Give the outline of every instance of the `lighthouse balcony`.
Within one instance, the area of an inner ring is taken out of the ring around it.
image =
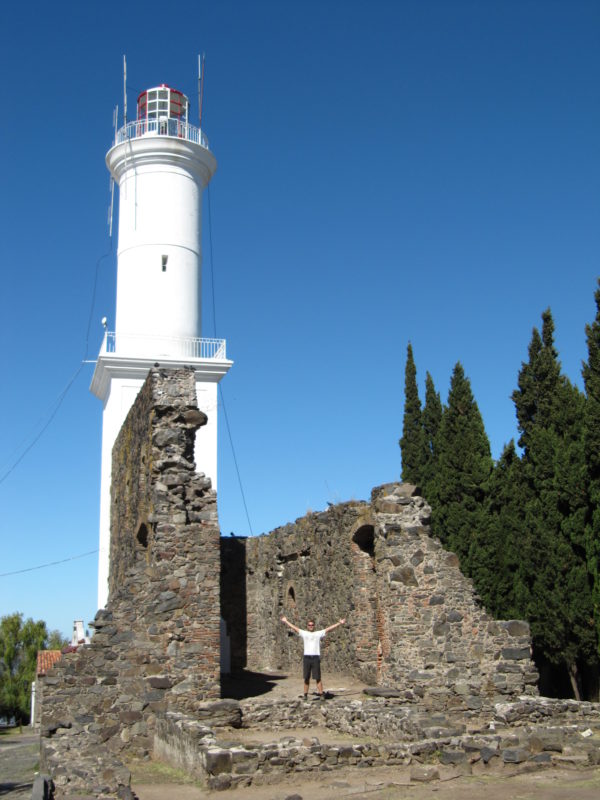
[[[209,360],[216,361],[226,361],[226,340],[218,339],[191,337],[167,337],[118,333],[107,331],[100,350],[100,355],[106,355],[111,354],[128,357]]]
[[[115,137],[115,146],[133,139],[145,137],[160,136],[170,137],[192,142],[201,146],[208,150],[209,144],[207,137],[199,128],[183,120],[167,117],[153,119],[142,119],[128,123],[118,130]]]

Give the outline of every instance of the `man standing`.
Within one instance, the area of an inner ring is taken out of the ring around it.
[[[284,616],[280,620],[299,635],[303,639],[304,649],[303,663],[304,695],[304,700],[307,700],[311,674],[316,683],[320,699],[324,700],[323,686],[321,677],[320,654],[320,641],[326,634],[341,625],[345,624],[345,618],[340,619],[338,622],[322,630],[314,631],[315,625],[314,620],[308,620],[307,625],[308,630],[301,629],[294,625]]]

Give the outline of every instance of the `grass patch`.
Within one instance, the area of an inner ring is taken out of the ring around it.
[[[37,733],[37,731],[33,730],[28,726],[24,725],[21,729],[17,726],[4,728],[0,728],[0,737],[4,737],[11,738],[9,737],[17,738],[23,735],[31,735]]]
[[[127,762],[126,765],[131,773],[131,781],[135,784],[141,784],[164,783],[169,784],[192,785],[202,788],[204,783],[182,770],[171,766],[159,761],[153,760],[144,761],[138,760]]]

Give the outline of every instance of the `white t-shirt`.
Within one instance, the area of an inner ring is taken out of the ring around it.
[[[298,635],[302,637],[304,644],[304,655],[311,656],[320,656],[320,641],[326,634],[326,630],[310,631],[300,629]]]

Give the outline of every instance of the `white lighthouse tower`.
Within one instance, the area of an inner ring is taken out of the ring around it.
[[[106,163],[119,188],[119,214],[116,313],[115,332],[107,331],[99,354],[90,390],[103,402],[103,412],[98,602],[99,609],[105,606],[108,594],[111,464],[112,446],[150,368],[156,364],[166,367],[191,366],[194,370],[199,408],[208,416],[208,424],[201,429],[196,446],[196,468],[211,478],[214,489],[217,483],[217,384],[234,363],[226,358],[225,340],[201,339],[201,215],[202,193],[216,170],[216,161],[201,130],[188,122],[189,98],[173,88],[163,85],[140,93],[137,103],[137,118],[117,131],[114,144],[106,155]]]

